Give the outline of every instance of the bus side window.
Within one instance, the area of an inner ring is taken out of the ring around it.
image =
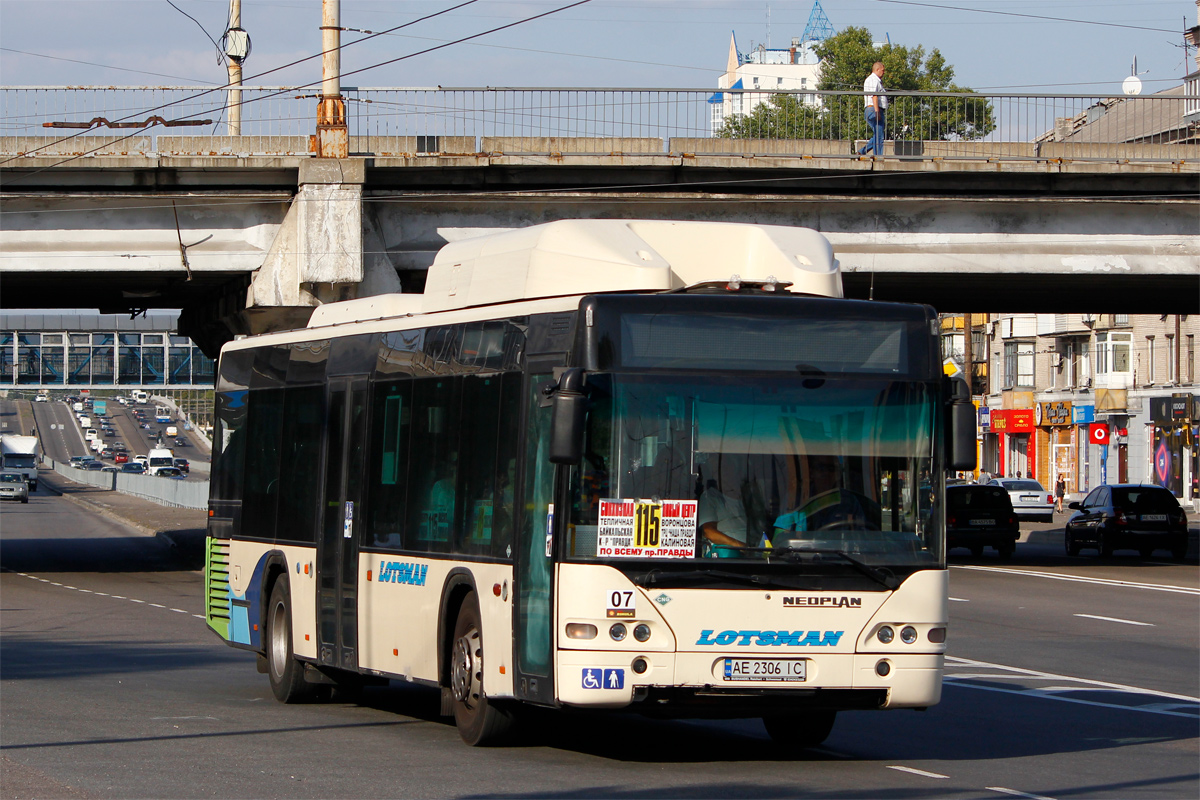
[[[469,376],[464,378],[461,424],[460,468],[459,473],[464,523],[456,538],[455,552],[474,554],[489,554],[491,547],[495,515],[495,488],[497,481],[497,450],[500,422],[501,380],[499,375],[485,376]]]
[[[456,484],[459,450],[461,377],[441,377],[415,380],[413,391],[413,406],[416,410],[411,437],[411,463],[420,467],[410,474],[405,548],[445,553],[450,549],[451,533],[456,527]]]
[[[493,530],[490,555],[511,560],[514,530],[515,502],[514,490],[516,481],[517,461],[520,454],[519,429],[521,402],[521,373],[509,372],[502,376],[499,415],[499,434],[497,443],[495,496],[493,502]]]
[[[376,466],[371,472],[373,482],[368,486],[370,519],[368,523],[374,546],[399,548],[403,541],[409,473],[409,440],[412,416],[411,404],[412,382],[408,380],[376,384],[372,406],[375,417],[371,428],[374,432],[370,462]]]

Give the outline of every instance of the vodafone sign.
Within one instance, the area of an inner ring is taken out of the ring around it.
[[[1091,424],[1089,427],[1089,440],[1092,444],[1105,445],[1109,444],[1109,430],[1106,424]]]

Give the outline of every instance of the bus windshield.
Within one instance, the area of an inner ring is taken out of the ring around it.
[[[812,563],[806,554],[827,556],[830,563],[852,559],[870,565],[915,569],[941,565],[940,515],[933,513],[937,493],[931,477],[940,474],[934,433],[939,419],[934,384],[878,378],[806,377],[802,374],[723,377],[706,375],[589,374],[587,386],[591,403],[582,464],[572,469],[570,515],[565,552],[569,558],[605,561],[636,569],[704,559],[722,558],[721,569],[749,561]]]

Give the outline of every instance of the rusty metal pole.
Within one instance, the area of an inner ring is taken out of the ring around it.
[[[228,96],[228,136],[241,136],[242,108],[241,104],[242,98],[242,73],[241,58],[228,58],[228,81],[229,85]],[[226,29],[240,29],[241,15],[241,0],[230,0],[229,22]]]
[[[322,93],[317,116],[316,153],[319,158],[346,158],[348,154],[348,132],[345,114],[345,102],[340,93],[340,0],[322,0]]]

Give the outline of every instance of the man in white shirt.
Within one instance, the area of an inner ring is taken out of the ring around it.
[[[883,62],[875,62],[871,72],[864,81],[865,118],[873,132],[873,136],[863,148],[858,151],[858,155],[863,156],[869,151],[874,151],[876,156],[883,156],[884,126],[885,111],[888,102],[882,80],[885,70]]]

